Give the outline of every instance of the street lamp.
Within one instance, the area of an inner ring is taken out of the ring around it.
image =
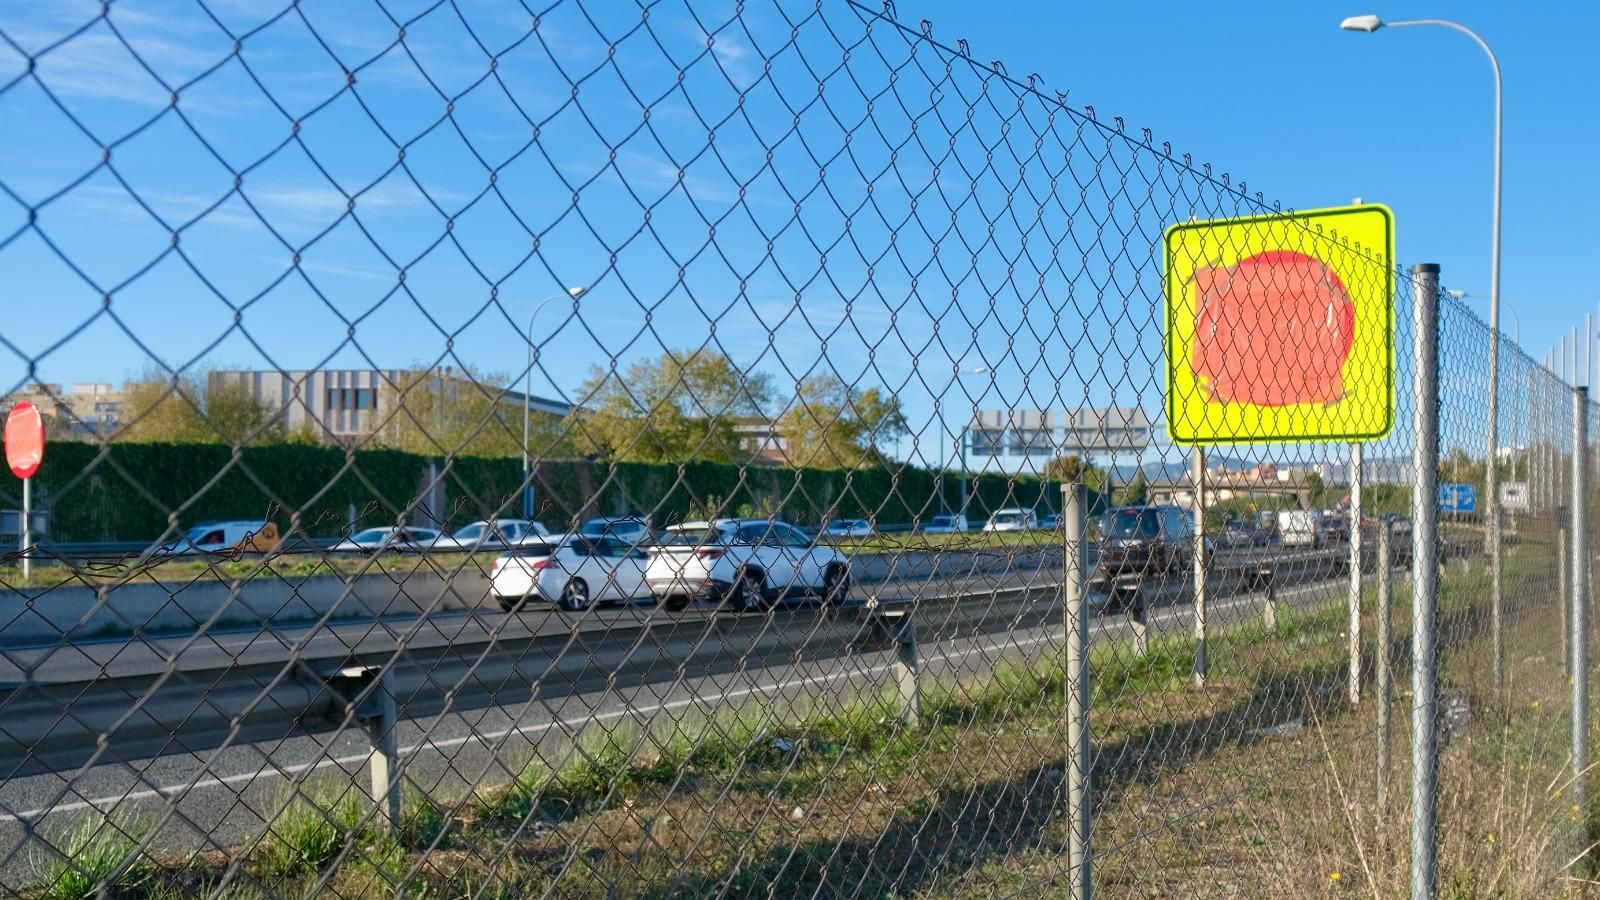
[[[1514,325],[1513,342],[1520,347],[1520,317],[1514,307],[1507,306],[1503,308],[1512,315]],[[1480,297],[1482,295],[1473,294],[1464,290],[1452,289],[1445,291],[1449,296],[1459,301],[1463,301],[1469,298]]]
[[[532,333],[535,320],[544,307],[556,300],[565,298],[575,300],[582,296],[586,289],[582,286],[572,286],[564,292],[546,297],[535,304],[530,315],[526,336],[527,344],[527,360],[523,396],[524,427],[522,445],[522,471],[524,482],[522,497],[522,518],[532,519],[534,499],[531,475],[530,444],[530,411],[531,377],[534,347]]]
[[[1488,57],[1494,77],[1494,145],[1491,253],[1490,334],[1486,420],[1486,485],[1488,518],[1486,538],[1491,600],[1493,659],[1493,693],[1496,701],[1502,696],[1503,670],[1501,538],[1501,504],[1498,492],[1498,413],[1500,314],[1499,289],[1502,164],[1502,90],[1500,69],[1493,51],[1479,35],[1456,22],[1434,19],[1414,20],[1385,23],[1376,14],[1346,18],[1340,25],[1345,30],[1372,33],[1383,27],[1438,26],[1454,29],[1472,39]],[[1411,876],[1412,896],[1432,896],[1437,884],[1437,857],[1431,831],[1437,826],[1434,787],[1419,782],[1414,794]],[[1414,747],[1414,768],[1433,767],[1432,750],[1419,747]]]
[[[1374,14],[1345,18],[1340,25],[1343,30],[1371,33],[1384,27],[1440,26],[1452,29],[1468,36],[1484,51],[1490,63],[1494,80],[1494,141],[1490,305],[1490,326],[1491,332],[1486,419],[1488,439],[1486,491],[1489,495],[1492,589],[1497,609],[1500,591],[1499,564],[1499,503],[1496,468],[1492,463],[1497,454],[1500,316],[1500,275],[1502,164],[1502,93],[1501,74],[1497,59],[1488,44],[1471,29],[1449,20],[1429,19],[1386,22]]]

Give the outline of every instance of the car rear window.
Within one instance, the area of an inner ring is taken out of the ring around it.
[[[1159,517],[1154,509],[1144,510],[1120,510],[1110,514],[1103,530],[1105,536],[1117,538],[1154,538],[1160,535]]]
[[[669,530],[662,534],[660,542],[662,546],[699,546],[721,542],[722,529],[712,528],[704,529],[677,529]]]

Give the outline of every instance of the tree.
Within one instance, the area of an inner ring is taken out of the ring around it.
[[[1137,471],[1133,479],[1123,490],[1120,505],[1141,505],[1148,502],[1149,488],[1148,480],[1142,469]]]
[[[281,412],[258,400],[246,385],[238,382],[214,380],[204,371],[188,371],[171,376],[151,367],[138,379],[127,384],[121,419],[123,424],[114,435],[114,440],[136,442],[255,444],[277,443],[284,439]]]
[[[726,356],[714,351],[667,351],[657,358],[635,361],[620,373],[594,366],[579,391],[580,407],[569,420],[575,444],[584,454],[622,461],[673,462],[691,459],[725,462],[740,462],[741,451],[733,428],[739,416],[760,416],[773,397],[770,376],[741,369]]]
[[[906,425],[896,397],[877,388],[858,390],[832,375],[817,375],[802,379],[796,386],[796,397],[778,420],[778,430],[784,439],[791,464],[798,467],[849,468],[884,465],[885,457],[878,445],[906,432]]]
[[[1082,482],[1088,490],[1100,495],[1105,494],[1109,484],[1109,475],[1091,462],[1087,462],[1076,454],[1068,454],[1052,458],[1046,464],[1041,476],[1047,480],[1065,483]]]
[[[394,389],[392,400],[376,433],[381,444],[425,456],[513,457],[523,454],[523,411],[520,396],[509,397],[506,376],[467,369],[458,374],[432,368],[412,370]],[[532,411],[529,415],[529,453],[537,459],[571,454],[561,419],[546,412]]]

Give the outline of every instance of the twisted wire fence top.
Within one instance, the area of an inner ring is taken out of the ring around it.
[[[1375,892],[1401,870],[1406,798],[1372,793],[1376,745],[1404,747],[1376,712],[1372,669],[1407,668],[1409,590],[1398,586],[1391,644],[1374,641],[1380,570],[1399,584],[1412,557],[1414,278],[1385,247],[1295,219],[1227,175],[934,31],[856,2],[691,4],[123,1],[0,12],[0,274],[23,313],[0,333],[0,383],[45,411],[51,443],[29,499],[41,514],[0,571],[0,885],[23,896],[984,896],[1056,893],[1070,876],[1070,781],[1089,775],[1098,894],[1313,896],[1362,876]],[[1498,895],[1549,889],[1581,833],[1556,784],[1568,633],[1557,576],[1573,468],[1570,388],[1507,341],[1501,352],[1499,470],[1508,486],[1504,610],[1487,612],[1484,497],[1443,514],[1441,623],[1445,828],[1469,828],[1491,807],[1478,785],[1519,746],[1482,711],[1493,702],[1530,743],[1527,802],[1489,817],[1528,838],[1451,843],[1445,870]],[[1440,300],[1440,482],[1484,489],[1487,327],[1457,300]],[[1092,770],[1072,772],[1063,717],[1066,553],[1061,486],[1086,486]],[[1222,218],[1241,230],[1184,242],[1182,227]],[[1489,665],[1502,636],[1509,677],[1504,698]],[[1211,427],[1199,453],[1168,436]],[[1392,529],[1392,558],[1377,559],[1377,529]],[[6,482],[0,502],[20,511],[21,483]],[[1533,861],[1509,875],[1496,852]]]

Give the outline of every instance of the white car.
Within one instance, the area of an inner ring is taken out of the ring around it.
[[[650,558],[647,552],[614,538],[593,538],[582,535],[558,535],[544,539],[531,538],[501,554],[491,567],[491,590],[503,609],[509,612],[518,610],[529,598],[552,602],[569,611],[586,610],[595,604],[630,600],[649,595],[645,585],[645,570]]]
[[[411,526],[387,526],[367,529],[357,533],[329,547],[330,552],[352,552],[371,553],[395,551],[420,551],[430,549],[441,536],[441,532],[430,528]]]
[[[595,538],[608,537],[615,538],[636,546],[648,542],[652,537],[652,528],[649,520],[638,516],[597,517],[584,522],[579,531],[582,535]]]
[[[474,522],[459,529],[451,535],[443,535],[434,544],[432,548],[442,550],[460,550],[503,549],[527,539],[548,536],[549,532],[542,523],[519,519],[501,519]]]
[[[829,523],[821,532],[821,537],[832,538],[863,538],[870,537],[874,534],[875,530],[871,522],[864,519],[836,519]]]
[[[168,556],[227,553],[237,551],[271,552],[279,547],[280,542],[276,524],[259,520],[203,522],[189,529],[181,539],[165,543],[152,551],[152,555]]]
[[[690,522],[667,528],[659,545],[651,548],[646,577],[652,595],[669,610],[681,610],[694,600],[723,603],[736,610],[763,609],[779,598],[802,592],[816,593],[826,604],[841,604],[847,597],[850,585],[849,558],[833,548],[816,543],[804,533],[786,523],[764,519],[721,519],[713,521]]]
[[[942,514],[932,517],[927,525],[922,528],[922,534],[944,534],[963,533],[968,531],[969,524],[965,516],[959,516]]]
[[[1032,510],[1017,508],[1006,508],[995,511],[984,526],[982,531],[990,533],[1027,531],[1038,527],[1036,516]]]

